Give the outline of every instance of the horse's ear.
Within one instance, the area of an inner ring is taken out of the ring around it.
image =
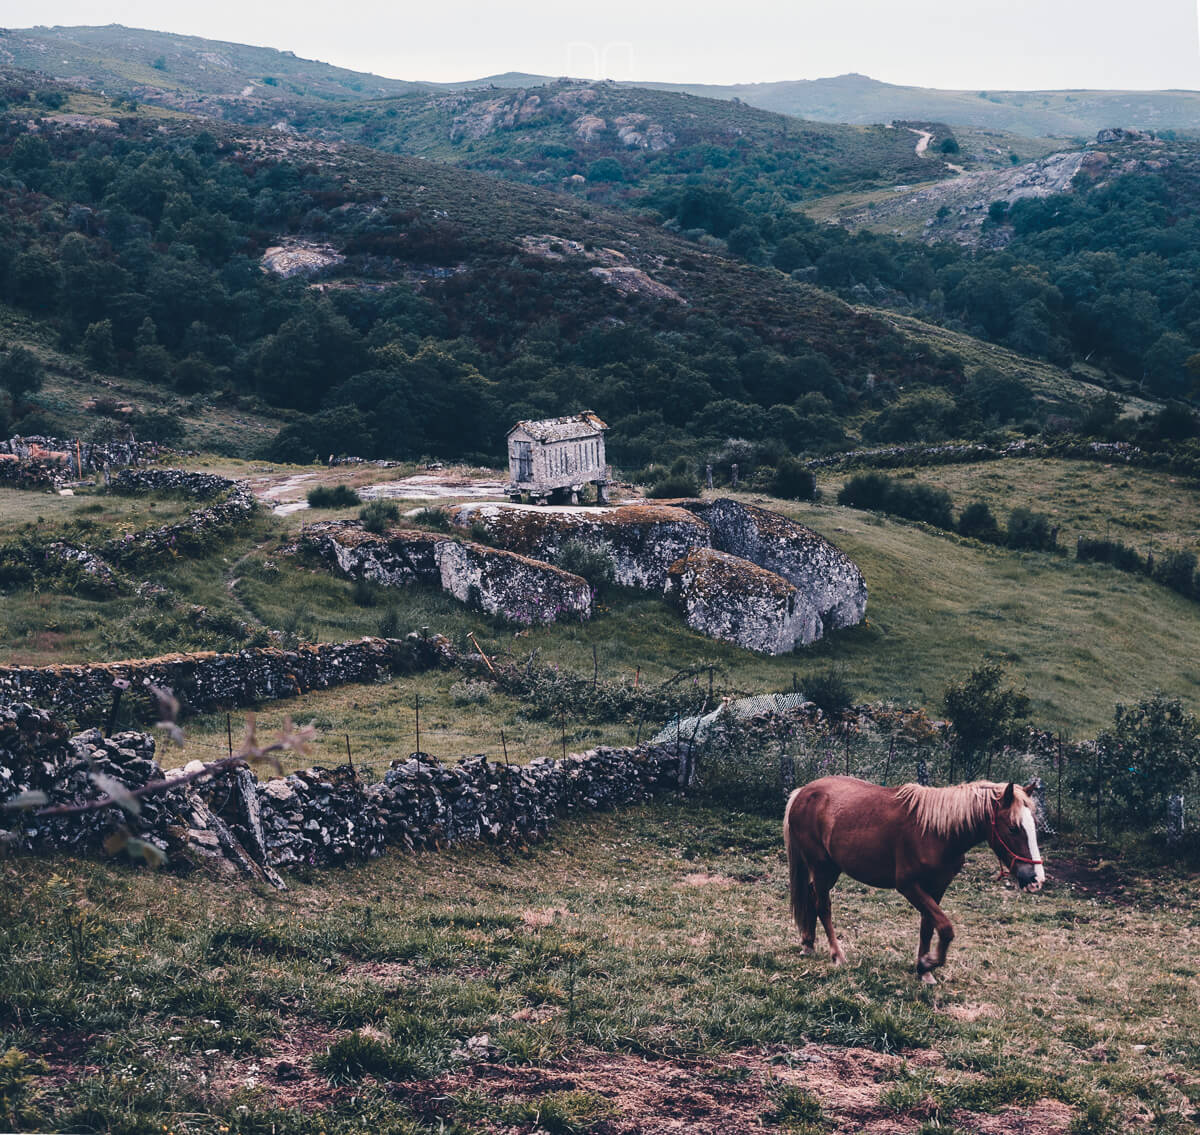
[[[1005,789],[1001,799],[1001,807],[1006,808],[1011,806],[1015,797],[1015,787],[1013,783],[1009,782]]]
[[[1024,786],[1025,793],[1031,798],[1035,797],[1037,788],[1037,781],[1035,780]]]

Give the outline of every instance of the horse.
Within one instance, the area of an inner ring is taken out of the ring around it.
[[[916,971],[922,983],[935,984],[933,970],[943,965],[955,930],[939,904],[949,884],[964,864],[966,851],[987,840],[1003,867],[1025,891],[1039,891],[1046,878],[1038,847],[1032,799],[1033,788],[981,780],[942,788],[909,784],[887,788],[845,775],[820,778],[792,792],[785,807],[783,833],[788,863],[791,910],[806,954],[813,952],[817,917],[822,921],[835,966],[846,960],[832,923],[830,893],[842,871],[868,886],[897,889],[921,914]],[[936,954],[930,951],[934,931],[938,940]]]

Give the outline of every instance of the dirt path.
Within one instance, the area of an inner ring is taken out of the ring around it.
[[[915,153],[919,156],[923,155],[926,151],[933,136],[932,132],[923,131],[909,126],[908,130],[920,136],[915,147]]]

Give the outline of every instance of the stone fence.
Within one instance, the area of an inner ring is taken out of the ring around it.
[[[382,680],[397,672],[414,672],[452,663],[454,651],[442,636],[411,636],[402,640],[370,638],[339,643],[300,646],[296,649],[258,648],[223,654],[210,652],[168,655],[152,659],[40,667],[0,666],[0,702],[30,702],[54,711],[57,717],[80,724],[96,724],[107,718],[117,694],[124,691],[124,708],[137,722],[155,722],[158,708],[149,686],[170,689],[186,712],[252,706],[265,700],[295,696],[309,690]]]
[[[3,841],[27,852],[63,848],[91,853],[122,823],[134,839],[160,849],[179,870],[206,858],[255,880],[286,888],[276,868],[350,863],[379,855],[388,844],[412,851],[479,841],[523,843],[543,836],[560,815],[642,801],[678,781],[679,745],[646,745],[623,749],[600,748],[561,759],[539,758],[523,766],[506,766],[477,755],[451,766],[419,753],[394,762],[381,783],[366,784],[351,766],[316,768],[263,782],[245,767],[215,778],[202,778],[143,798],[139,815],[127,815],[116,807],[59,817],[38,817],[33,810],[0,812]],[[154,760],[154,738],[129,731],[105,739],[97,729],[71,736],[46,712],[26,704],[0,705],[0,805],[24,792],[44,792],[51,805],[76,804],[100,798],[96,773],[136,790],[165,776]],[[165,775],[170,780],[199,768],[198,763]]]
[[[18,458],[20,463],[31,462],[50,465],[65,471],[68,476],[99,471],[106,467],[117,468],[158,460],[164,450],[157,443],[132,440],[99,442],[37,436],[16,436],[6,440],[0,440],[0,454]],[[51,455],[49,462],[38,454]]]

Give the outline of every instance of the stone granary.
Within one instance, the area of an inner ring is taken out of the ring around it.
[[[598,503],[605,503],[609,479],[603,433],[607,426],[594,412],[586,411],[577,415],[534,421],[519,421],[508,433],[510,480],[506,491],[513,500],[519,502],[525,493],[536,503],[546,504],[554,494],[568,495],[572,504],[578,503],[578,496],[588,482],[596,485]]]

